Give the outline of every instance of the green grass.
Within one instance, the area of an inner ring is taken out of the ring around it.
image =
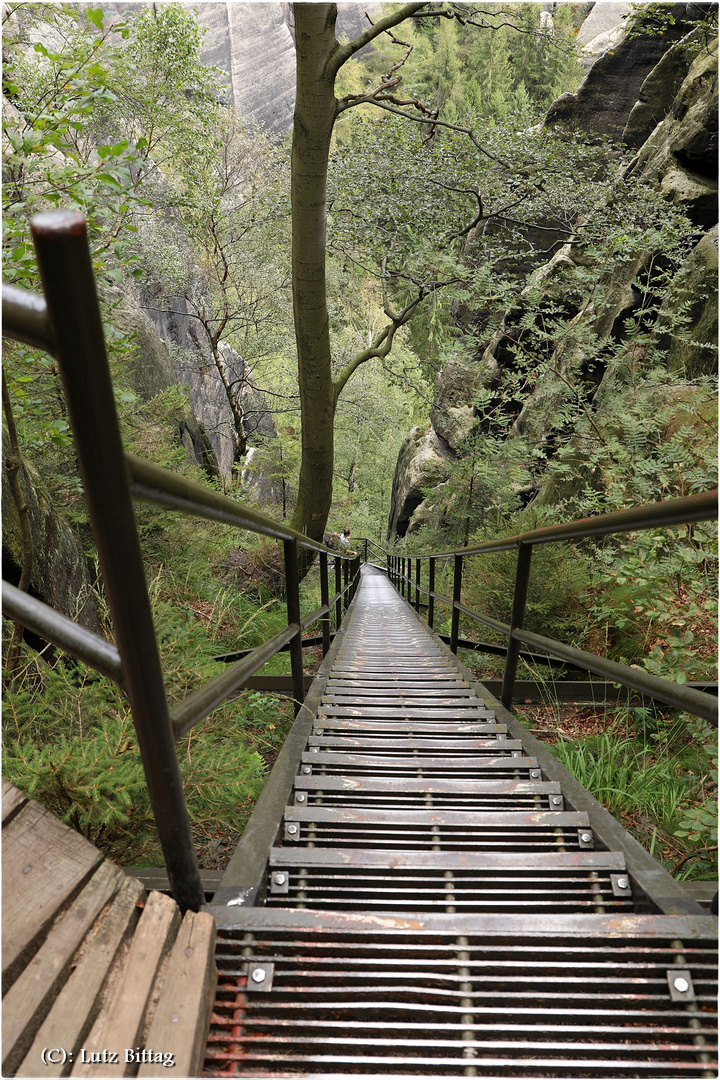
[[[4,776],[67,822],[121,864],[158,865],[162,860],[127,698],[114,683],[82,665],[62,659],[50,668],[27,650],[24,669],[5,692],[3,733]],[[155,527],[146,546],[149,589],[168,700],[171,707],[226,667],[213,656],[256,646],[286,626],[285,602],[268,594],[254,599],[242,593],[223,568],[225,552],[245,537],[212,524],[179,517],[167,525]],[[271,695],[245,691],[207,716],[177,747],[193,832],[199,846],[209,836],[239,836],[293,719],[292,702]],[[308,612],[319,606],[319,586],[311,575],[303,584],[302,611]],[[278,654],[263,672],[289,670],[289,654]]]
[[[680,877],[717,878],[717,802],[712,797],[714,775],[706,747],[688,737],[688,729],[682,717],[666,722],[665,731],[653,731],[650,718],[645,716],[646,724],[639,734],[624,737],[617,729],[576,740],[561,738],[550,748],[561,764],[661,862]],[[634,710],[646,714],[651,710]]]

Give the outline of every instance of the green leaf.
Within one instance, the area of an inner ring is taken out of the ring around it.
[[[104,28],[104,17],[102,8],[89,8],[86,12],[88,18],[98,29],[103,30]]]

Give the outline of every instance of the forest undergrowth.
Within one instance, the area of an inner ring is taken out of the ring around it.
[[[25,647],[22,663],[4,694],[4,776],[71,825],[123,865],[162,865],[162,859],[127,697],[113,681],[68,658],[38,655]],[[267,588],[260,575],[240,588],[230,555],[240,542],[245,553],[256,553],[258,566],[272,553],[268,544],[214,524],[156,512],[144,507],[139,510],[150,596],[170,707],[225,668],[214,657],[254,647],[287,625],[284,600]],[[293,703],[289,697],[245,689],[205,719],[178,743],[178,755],[201,868],[222,868],[232,852],[293,721]],[[301,584],[302,615],[319,607],[319,581],[312,572]],[[289,674],[289,653],[279,653],[263,667],[263,674]],[[320,661],[317,649],[304,650],[305,671],[313,674]]]

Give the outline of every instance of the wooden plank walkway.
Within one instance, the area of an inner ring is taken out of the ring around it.
[[[479,685],[382,576],[366,576],[323,666],[312,715],[298,717],[298,729],[308,733],[292,765],[283,764],[283,789],[266,800],[272,811],[285,801],[274,825],[251,820],[211,907],[218,924],[218,991],[208,1041],[206,1076],[340,1078],[383,1077],[715,1077],[715,923],[563,769],[537,741]]]
[[[214,959],[215,928],[210,914],[188,912],[183,919],[174,900],[156,891],[146,894],[141,884],[102,856],[99,850],[13,786],[3,781],[2,804],[2,1076],[46,1077],[199,1076],[217,975]]]

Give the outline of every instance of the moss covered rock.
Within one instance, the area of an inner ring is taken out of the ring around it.
[[[411,517],[423,500],[427,488],[435,486],[447,479],[449,462],[455,460],[455,455],[451,448],[441,440],[431,426],[413,428],[405,438],[399,452],[393,481],[388,529],[388,539],[402,537],[406,534]]]
[[[696,58],[675,99],[670,113],[655,129],[627,170],[628,175],[639,175],[651,182],[657,182],[665,195],[674,203],[682,207],[696,224],[707,228],[718,222],[718,62],[716,41]]]
[[[661,306],[660,325],[666,324],[668,328],[660,343],[667,349],[669,370],[688,379],[717,374],[718,368],[718,227],[717,225],[701,239],[676,277],[674,294]]]

